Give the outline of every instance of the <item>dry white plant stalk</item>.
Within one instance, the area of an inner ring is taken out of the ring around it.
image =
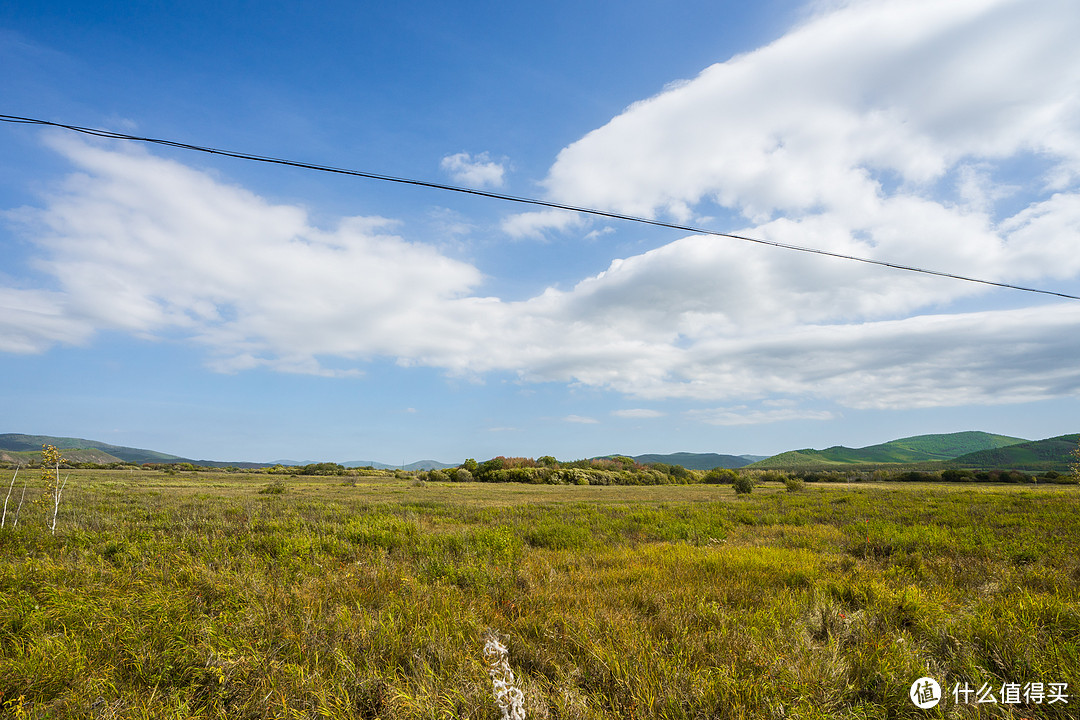
[[[508,661],[508,650],[499,640],[495,633],[488,633],[483,650],[484,659],[488,672],[492,679],[495,701],[501,712],[501,720],[525,720],[524,699],[524,694],[516,685],[516,681]]]

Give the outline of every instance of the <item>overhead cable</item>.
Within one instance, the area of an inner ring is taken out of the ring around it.
[[[54,127],[97,137],[154,144],[239,159],[331,173],[472,195],[504,201],[572,212],[671,229],[697,234],[727,238],[794,251],[819,255],[917,273],[1003,288],[1079,300],[1080,296],[1049,290],[1022,286],[901,264],[757,238],[597,209],[440,183],[322,165],[268,156],[264,156],[118,132],[84,127],[31,118],[0,114],[0,122]]]

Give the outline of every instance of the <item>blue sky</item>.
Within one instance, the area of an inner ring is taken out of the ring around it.
[[[909,435],[977,429],[1035,439],[1078,431],[1080,303],[704,236],[460,195],[0,123],[0,431],[77,436],[213,460],[457,461],[499,454],[577,458],[601,454],[690,451],[765,455],[800,447],[861,446]],[[1080,291],[1080,17],[1073,0],[770,2],[753,3],[176,3],[9,3],[0,8],[0,113],[539,198],[1075,295]]]

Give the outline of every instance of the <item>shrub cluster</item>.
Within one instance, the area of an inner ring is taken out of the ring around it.
[[[864,468],[817,470],[806,469],[790,471],[743,468],[739,469],[715,468],[707,471],[691,470],[679,465],[660,463],[641,464],[628,457],[618,456],[561,462],[550,456],[533,458],[499,456],[482,462],[470,458],[457,467],[416,473],[419,480],[435,482],[476,482],[564,485],[654,485],[702,483],[746,488],[765,483],[781,484],[790,492],[802,491],[808,483],[897,482],[930,482],[1078,483],[1077,477],[1050,471],[1036,475],[1013,470],[980,471],[954,468],[938,470],[891,468],[868,469]]]

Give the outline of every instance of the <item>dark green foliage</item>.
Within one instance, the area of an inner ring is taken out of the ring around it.
[[[732,483],[734,489],[737,494],[742,495],[750,494],[754,487],[754,483],[753,478],[748,475],[740,474],[735,477]]]
[[[332,476],[348,474],[349,470],[340,464],[327,462],[320,462],[306,465],[295,469],[294,472],[299,475],[312,476]]]
[[[480,464],[474,472],[476,479],[482,482],[491,481],[491,475],[496,471],[504,469],[505,465],[505,458],[500,456],[491,459]]]
[[[717,467],[734,469],[749,465],[751,461],[743,457],[713,453],[684,453],[660,454],[647,454],[635,456],[629,459],[639,464],[648,465],[658,463],[681,466],[690,470],[698,470],[707,471]]]
[[[731,469],[725,468],[714,468],[705,474],[701,482],[708,484],[731,484],[739,477],[738,473]]]
[[[899,473],[895,478],[897,481],[906,482],[927,482],[935,480],[939,477],[927,472],[911,470],[909,471]]]
[[[470,482],[474,480],[472,472],[465,467],[447,469],[446,473],[450,480],[454,482]]]

